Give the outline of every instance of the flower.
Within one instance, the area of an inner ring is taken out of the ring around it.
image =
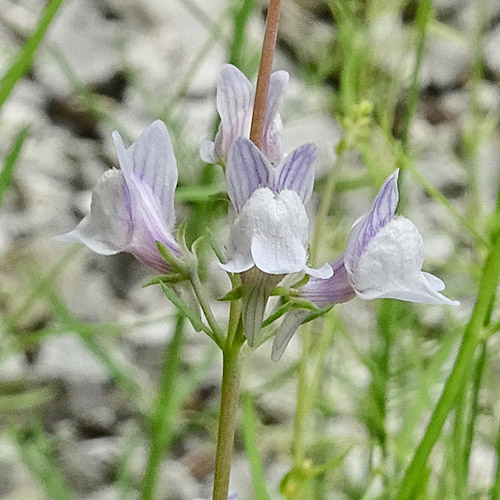
[[[365,300],[372,300],[380,298],[389,298],[418,303],[432,304],[459,305],[458,301],[452,301],[440,293],[445,287],[443,281],[434,275],[422,271],[424,260],[424,251],[422,237],[413,223],[406,218],[394,215],[399,199],[397,183],[399,170],[395,170],[385,181],[368,213],[356,221],[352,228],[344,254],[332,264],[334,275],[324,281],[313,276],[301,291],[301,297],[308,300],[321,307],[350,300],[356,295]],[[275,338],[273,348],[273,359],[279,359],[296,329],[307,316],[307,312],[295,310],[283,322]]]
[[[156,242],[163,243],[176,257],[180,255],[179,247],[172,233],[175,221],[174,204],[174,194],[178,175],[176,162],[169,133],[164,123],[157,120],[146,129],[135,143],[126,149],[119,133],[113,131],[113,138],[121,170],[111,169],[102,176],[92,194],[91,211],[78,225],[75,229],[61,237],[64,241],[83,243],[92,250],[103,255],[112,255],[123,251],[131,253],[141,262],[163,274],[171,270],[158,251]]]
[[[230,149],[226,171],[228,193],[237,214],[231,230],[227,262],[220,266],[229,273],[242,273],[243,295],[243,322],[245,334],[250,345],[254,343],[261,326],[266,303],[272,290],[287,273],[305,273],[318,278],[329,278],[333,272],[330,265],[326,264],[321,269],[312,269],[307,264],[307,245],[309,229],[309,222],[304,205],[312,194],[314,179],[313,164],[315,160],[315,147],[311,144],[305,144],[294,150],[274,168],[266,158],[250,140],[240,137],[234,143]]]
[[[225,64],[221,70],[217,88],[217,110],[222,120],[214,141],[204,141],[200,149],[200,156],[204,162],[213,163],[220,159],[226,162],[232,144],[239,137],[249,138],[253,108],[255,91],[253,86],[243,73],[233,65]],[[270,78],[264,122],[264,127],[262,145],[262,150],[267,159],[274,164],[279,162],[283,156],[281,138],[283,126],[278,111],[289,76],[286,71],[275,71]]]
[[[266,274],[280,275],[303,272],[318,278],[329,278],[332,274],[331,265],[325,264],[321,269],[313,269],[307,266],[307,245],[309,229],[309,220],[304,206],[312,194],[314,179],[313,164],[315,160],[315,147],[311,144],[304,144],[293,151],[274,168],[254,144],[248,139],[241,137],[236,140],[229,153],[226,175],[229,196],[237,213],[231,232],[227,263],[220,266],[229,273],[241,273],[255,266]]]

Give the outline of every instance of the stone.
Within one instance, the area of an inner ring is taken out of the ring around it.
[[[500,45],[500,24],[498,24],[495,29],[490,32],[485,36],[484,45],[484,55],[486,66],[500,79],[500,52],[498,49]]]
[[[439,89],[453,87],[465,80],[471,61],[471,55],[467,45],[458,43],[456,40],[447,38],[438,34],[429,33],[426,50],[422,66],[421,74],[422,88],[429,86],[433,86]]]
[[[71,384],[85,383],[104,384],[110,380],[109,375],[106,370],[93,356],[85,346],[84,342],[77,336],[73,334],[64,334],[55,336],[48,338],[41,343],[39,352],[34,370],[37,375],[40,379],[49,381],[54,380],[59,380]]]
[[[116,467],[119,454],[119,447],[117,438],[113,437],[107,437],[76,442],[72,440],[62,443],[59,450],[60,456],[60,464],[70,483],[76,490],[82,493],[89,493],[102,487],[109,482],[113,478]]]

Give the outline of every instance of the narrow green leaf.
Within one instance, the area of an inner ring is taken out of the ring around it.
[[[237,286],[239,287],[234,288],[222,297],[217,300],[222,302],[226,301],[230,301],[237,300],[241,298],[243,293],[243,290],[241,286]]]
[[[287,311],[293,307],[293,303],[289,301],[288,301],[279,307],[273,312],[264,320],[262,324],[262,328],[264,328],[268,326],[285,314]]]
[[[16,394],[4,395],[0,395],[0,413],[16,412],[26,410],[31,410],[46,403],[52,399],[55,395],[54,391],[49,387],[41,387]]]
[[[209,239],[210,243],[211,246],[216,256],[220,263],[226,263],[226,260],[224,254],[222,250],[216,241],[210,229],[207,230],[207,235]]]
[[[223,187],[219,185],[188,185],[186,186],[181,186],[176,189],[175,196],[175,201],[179,203],[185,202],[183,203],[206,201],[214,197],[228,197]]]
[[[315,310],[306,318],[302,324],[305,324],[315,319],[324,315],[330,311],[334,305],[334,304],[323,307],[323,308]]]
[[[407,469],[395,500],[408,500],[412,497],[415,487],[419,484],[429,456],[440,435],[448,414],[456,400],[457,394],[463,389],[465,377],[473,360],[477,348],[481,341],[481,335],[484,323],[489,311],[491,299],[495,292],[500,274],[500,239],[491,248],[483,266],[478,295],[469,323],[466,327],[461,345],[454,365],[422,439],[414,454],[411,462]]]
[[[276,286],[271,292],[271,296],[276,296],[293,297],[297,297],[300,295],[300,291],[292,287],[278,286]]]
[[[13,177],[13,172],[25,141],[28,136],[28,127],[22,129],[16,136],[12,145],[12,146],[5,159],[2,170],[0,172],[0,207],[2,202],[3,196],[11,182]]]
[[[39,45],[43,39],[57,12],[64,0],[51,0],[45,8],[36,28],[21,50],[15,61],[0,80],[0,108],[2,107],[16,84],[25,74],[29,68],[34,58],[35,53]]]
[[[186,274],[185,264],[176,256],[171,251],[167,246],[160,242],[156,240],[156,246],[160,254],[165,261],[170,267],[172,269],[178,273],[182,274]],[[182,232],[183,225],[181,224],[180,229],[179,227],[179,232]]]
[[[166,274],[158,275],[154,277],[142,286],[145,288],[153,285],[157,285],[161,283],[161,282],[166,283],[178,283],[181,281],[185,280],[185,277],[179,273],[172,273]]]
[[[496,451],[497,459],[495,479],[491,489],[491,500],[500,500],[500,424],[498,427],[498,432],[496,442]]]
[[[21,460],[29,471],[38,482],[42,488],[47,497],[53,500],[74,500],[68,485],[60,469],[55,456],[53,441],[47,437],[40,422],[34,422],[26,429],[19,429],[14,432],[14,441],[17,447]]]
[[[250,466],[255,496],[259,500],[271,500],[267,489],[264,474],[264,470],[257,444],[259,442],[257,434],[257,423],[252,396],[248,393],[243,395],[243,425],[242,430],[245,449]]]

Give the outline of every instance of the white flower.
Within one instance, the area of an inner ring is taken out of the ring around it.
[[[245,336],[252,346],[260,331],[266,304],[272,290],[286,274],[303,272],[318,278],[329,278],[333,273],[331,266],[326,264],[319,269],[312,269],[307,264],[307,245],[309,229],[309,222],[304,205],[311,196],[314,180],[313,164],[315,160],[315,147],[311,144],[306,144],[293,151],[275,167],[266,158],[254,144],[246,138],[240,137],[233,144],[229,152],[226,174],[229,196],[237,213],[231,232],[227,263],[220,266],[230,273],[242,273],[243,297],[243,309],[242,314]]]
[[[309,229],[309,222],[304,205],[311,196],[314,179],[312,167],[315,160],[315,150],[313,144],[306,144],[298,148],[288,155],[277,167],[273,167],[254,144],[245,138],[238,138],[230,150],[226,174],[229,196],[238,215],[232,227],[228,255],[228,262],[222,266],[227,272],[242,273],[255,266],[264,273],[280,275],[292,273],[303,272],[319,278],[329,278],[332,274],[331,267],[327,264],[319,269],[311,269],[307,264],[307,245]]]

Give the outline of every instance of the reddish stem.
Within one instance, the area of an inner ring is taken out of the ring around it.
[[[266,25],[261,58],[256,88],[250,135],[250,138],[258,148],[261,148],[262,143],[264,120],[269,84],[276,42],[280,15],[281,0],[270,0],[269,6],[266,19]]]

